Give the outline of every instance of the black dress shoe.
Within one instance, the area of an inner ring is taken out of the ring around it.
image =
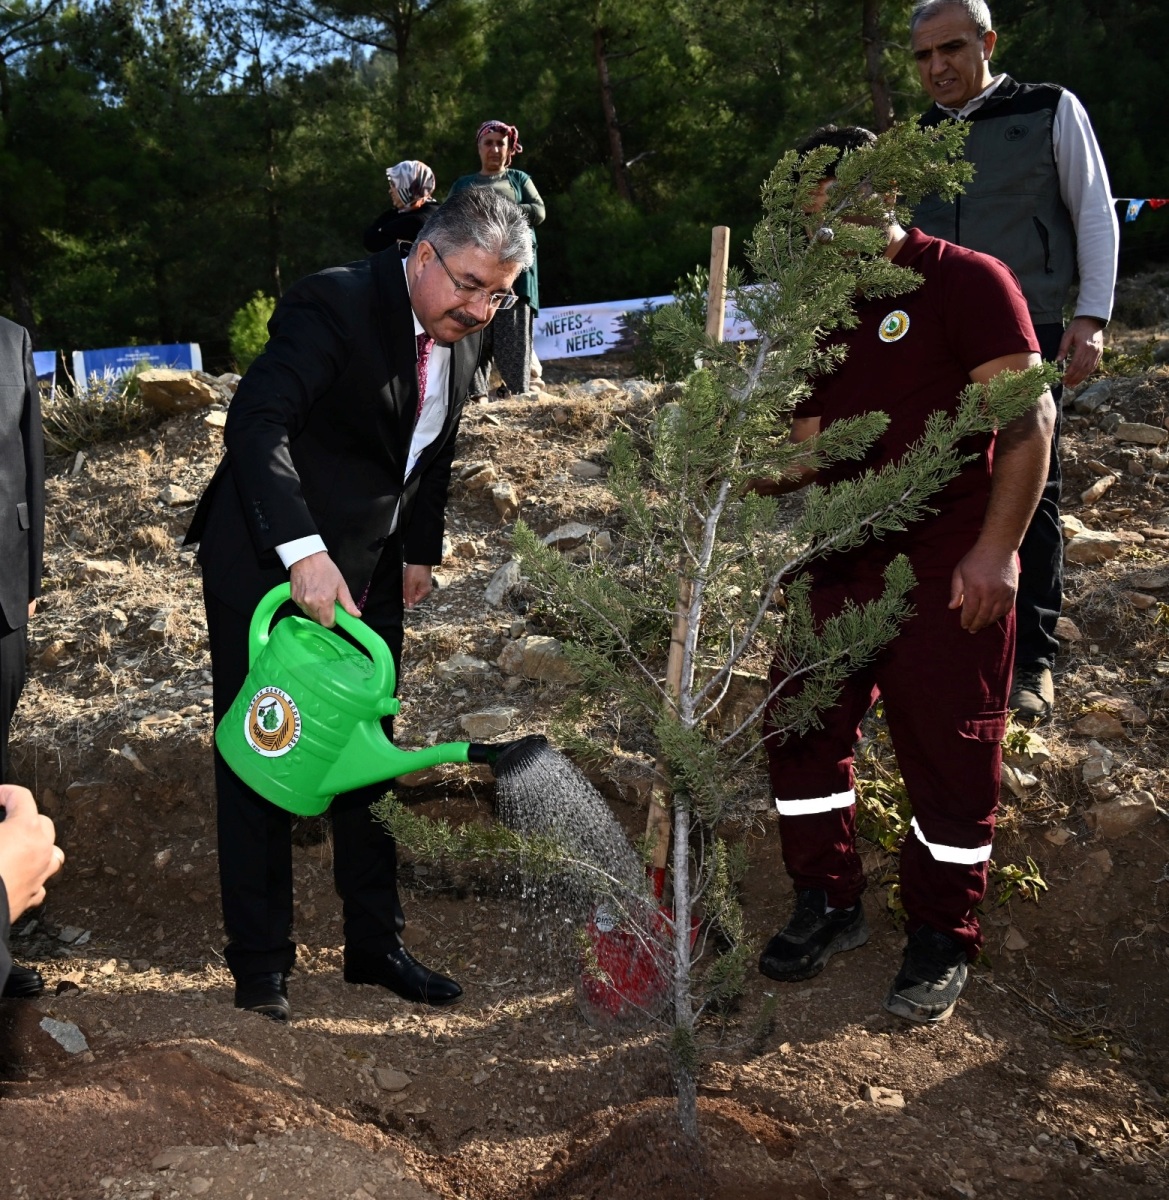
[[[236,981],[234,1004],[236,1008],[259,1013],[275,1021],[284,1022],[290,1018],[291,1010],[287,995],[287,978],[282,972],[256,974]]]
[[[462,989],[458,983],[425,967],[412,957],[405,947],[401,946],[390,952],[381,954],[359,951],[346,948],[344,954],[344,978],[346,982],[381,985],[407,1000],[434,1006],[442,1006],[454,1003],[462,996]]]
[[[33,998],[42,994],[45,986],[43,977],[38,970],[13,964],[4,985],[2,994],[4,998]]]

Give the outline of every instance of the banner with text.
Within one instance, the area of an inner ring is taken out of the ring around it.
[[[112,379],[140,367],[165,367],[202,370],[201,348],[197,343],[137,346],[95,350],[74,351],[72,356],[74,377],[79,387],[85,387],[92,378]]]
[[[644,315],[674,301],[671,295],[632,300],[543,308],[534,323],[534,348],[541,361],[628,351],[634,347],[635,332],[630,328],[630,318]],[[755,329],[740,314],[728,297],[728,312],[724,327],[724,341],[752,340],[756,337]]]

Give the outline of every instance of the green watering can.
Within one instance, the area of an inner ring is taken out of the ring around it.
[[[493,763],[502,747],[463,742],[444,743],[411,751],[400,750],[385,737],[379,719],[398,713],[395,664],[385,641],[367,625],[337,606],[336,621],[368,652],[368,657],[341,636],[309,619],[288,615],[271,629],[274,613],[292,597],[289,583],[270,590],[257,606],[249,629],[249,672],[244,685],[216,731],[215,741],[224,759],[241,780],[267,800],[298,815],[311,816],[324,812],[336,794],[440,764],[454,762]]]

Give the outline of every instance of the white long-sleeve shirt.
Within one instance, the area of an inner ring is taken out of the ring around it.
[[[1062,200],[1071,217],[1076,234],[1079,284],[1075,315],[1096,318],[1107,323],[1111,316],[1119,250],[1119,227],[1105,164],[1087,113],[1078,98],[1070,91],[1063,89],[1053,117],[1053,149]],[[950,117],[964,119],[980,107],[994,92],[1006,76],[999,73],[986,89],[959,109],[938,107]]]

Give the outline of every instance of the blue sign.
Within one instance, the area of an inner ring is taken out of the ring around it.
[[[57,360],[57,351],[34,351],[33,355],[35,372],[38,382],[47,386],[50,390],[55,387],[55,380]]]
[[[92,378],[113,379],[137,368],[156,367],[202,370],[201,347],[196,343],[138,346],[72,352],[74,378],[80,387],[85,387]]]

